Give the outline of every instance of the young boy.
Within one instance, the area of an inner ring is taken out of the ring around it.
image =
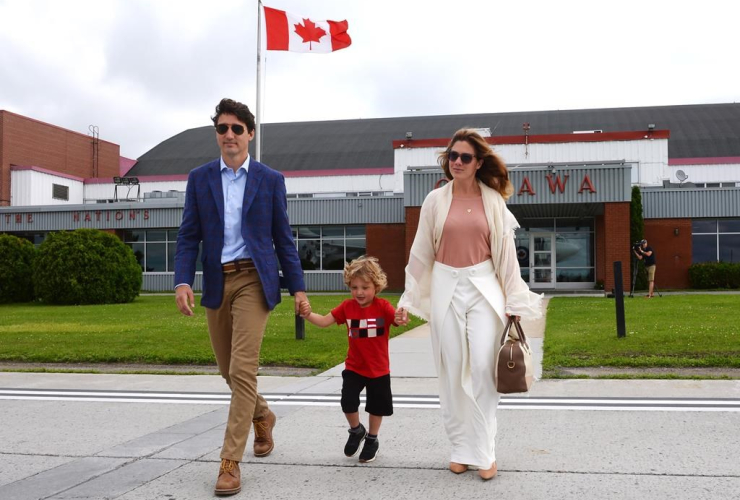
[[[344,301],[325,316],[313,313],[308,302],[303,302],[300,307],[301,316],[316,326],[327,327],[335,323],[347,325],[349,345],[343,376],[341,399],[342,409],[350,426],[349,435],[344,451],[346,456],[354,457],[364,439],[364,445],[358,461],[363,463],[372,462],[377,456],[379,447],[378,434],[383,416],[389,416],[393,413],[388,350],[389,331],[392,324],[398,326],[401,322],[394,321],[395,310],[389,302],[375,296],[387,286],[387,277],[374,257],[362,256],[346,265],[344,269],[344,282],[351,290],[352,298]],[[369,433],[361,423],[359,414],[360,394],[365,387],[367,393],[365,410],[369,413]]]

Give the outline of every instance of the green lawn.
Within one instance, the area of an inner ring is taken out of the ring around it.
[[[740,295],[667,295],[647,300],[641,295],[631,299],[625,296],[626,338],[617,338],[615,300],[602,298],[556,297],[549,301],[544,347],[543,376],[557,376],[559,367],[594,367],[598,366],[619,367],[725,367],[740,368]]]
[[[589,367],[722,367],[740,368],[740,295],[669,295],[648,300],[641,296],[625,300],[627,336],[621,340],[616,337],[615,300],[598,297],[555,297],[549,302],[544,348],[544,377],[558,377],[560,368]],[[117,363],[214,365],[203,308],[196,306],[196,317],[184,317],[177,311],[172,294],[164,296],[143,296],[130,304],[95,306],[0,305],[0,361],[55,363]],[[322,371],[343,361],[347,348],[346,329],[336,326],[321,330],[307,323],[305,341],[295,341],[293,299],[285,296],[282,304],[272,313],[265,335],[261,357],[261,365],[305,367]],[[311,295],[313,310],[324,314],[349,295]],[[414,317],[406,328],[392,328],[394,336],[422,323]],[[399,295],[383,294],[385,298],[395,304]]]
[[[186,317],[180,314],[175,305],[174,295],[164,296],[142,296],[130,304],[79,306],[54,306],[35,304],[0,305],[0,361],[55,363],[126,363],[215,365],[208,336],[204,309],[198,305],[194,317]],[[295,341],[293,297],[283,297],[283,301],[272,313],[266,329],[261,355],[261,364],[327,369],[342,362],[347,350],[346,328],[337,326],[321,329],[306,323],[305,340]],[[324,314],[350,295],[309,295],[314,312]],[[413,318],[409,325],[392,329],[392,337],[423,323]],[[395,305],[399,295],[381,295]]]

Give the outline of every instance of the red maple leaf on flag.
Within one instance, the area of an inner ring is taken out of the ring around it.
[[[303,24],[295,24],[295,33],[302,37],[303,43],[320,42],[320,39],[327,34],[322,28],[316,26],[314,22],[307,18],[303,18]],[[311,49],[311,45],[309,45],[310,51]]]

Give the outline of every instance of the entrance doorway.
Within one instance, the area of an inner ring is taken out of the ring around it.
[[[530,236],[530,280],[529,284],[532,289],[543,288],[554,288],[556,275],[555,270],[555,264],[556,260],[555,251],[555,233],[532,233]]]
[[[538,233],[526,233],[517,235],[516,240],[517,255],[523,280],[533,289],[555,288],[555,265],[556,261],[555,248],[556,234],[552,232]]]
[[[515,243],[522,279],[533,289],[565,289],[569,290],[594,288],[595,279],[595,236],[593,219],[555,218],[557,219],[523,219],[522,227],[515,232]]]

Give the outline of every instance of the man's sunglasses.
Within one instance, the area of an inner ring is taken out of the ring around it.
[[[468,153],[463,153],[461,154],[455,151],[450,151],[448,155],[450,162],[454,162],[460,159],[463,164],[468,164],[472,162],[475,157],[476,156]]]
[[[245,127],[239,124],[220,124],[215,126],[216,130],[219,135],[223,135],[227,133],[230,127],[235,135],[242,135],[245,131]]]

